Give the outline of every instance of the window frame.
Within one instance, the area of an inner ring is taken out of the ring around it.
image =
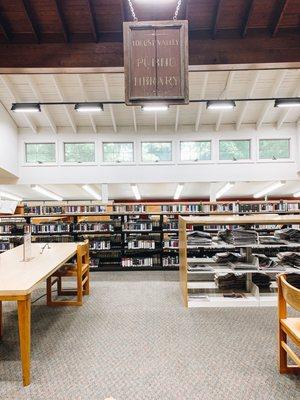
[[[214,162],[213,157],[213,143],[212,139],[206,139],[208,140],[203,139],[203,140],[192,139],[190,140],[180,140],[179,143],[179,163],[182,164],[193,164],[191,165],[198,164],[209,164]],[[210,159],[208,160],[182,160],[181,157],[181,144],[186,142],[209,142],[210,144]]]
[[[163,165],[174,164],[174,150],[173,145],[174,147],[174,141],[172,140],[141,140],[140,143],[140,160],[141,164],[150,165]],[[144,161],[143,158],[143,144],[145,143],[169,143],[171,148],[171,160],[165,161]]]
[[[276,138],[264,137],[260,137],[258,138],[257,139],[257,162],[262,163],[278,163],[293,162],[292,153],[292,137],[284,137]],[[272,159],[268,158],[261,159],[260,156],[260,141],[263,140],[288,140],[289,144],[289,158]]]
[[[217,162],[220,164],[225,164],[232,163],[236,164],[241,163],[246,163],[253,162],[253,153],[254,151],[253,146],[253,142],[251,138],[242,138],[238,139],[234,138],[232,139],[218,139],[217,147],[218,155]],[[229,160],[224,160],[220,159],[220,144],[223,141],[231,142],[230,141],[236,142],[234,141],[248,141],[249,143],[249,158],[245,159]]]
[[[71,141],[65,140],[67,141],[62,141],[62,164],[64,165],[71,166],[90,165],[97,165],[97,148],[96,141],[93,140],[87,141],[80,140],[75,142],[76,141]],[[65,161],[65,144],[94,144],[94,161],[80,162],[73,162],[75,161],[69,162]]]
[[[57,166],[59,162],[59,158],[58,145],[57,140],[46,140],[40,139],[39,141],[33,140],[24,140],[23,143],[22,147],[23,165],[25,167],[40,167],[47,166],[45,167],[53,166]],[[27,153],[26,149],[28,144],[54,144],[55,148],[55,160],[54,162],[40,163],[27,162]]]
[[[135,142],[134,140],[128,141],[123,141],[118,140],[114,141],[101,141],[101,163],[104,165],[110,165],[114,166],[123,165],[131,165],[135,164],[135,157],[136,153],[135,148]],[[133,156],[132,161],[119,161],[121,162],[113,161],[104,161],[104,144],[108,144],[106,143],[121,144],[132,144],[132,154]]]

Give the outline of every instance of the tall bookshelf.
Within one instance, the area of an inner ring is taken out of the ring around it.
[[[42,242],[77,241],[88,238],[90,242],[92,269],[97,270],[176,270],[179,266],[178,231],[178,216],[225,215],[244,215],[256,213],[274,213],[286,215],[300,213],[300,202],[296,200],[273,200],[268,202],[262,201],[233,201],[213,202],[195,201],[122,203],[112,202],[105,204],[98,201],[75,201],[53,202],[49,201],[31,202],[25,202],[18,207],[17,214],[12,216],[0,216],[0,251],[5,251],[21,242],[24,228],[31,229],[33,240]],[[194,249],[195,254],[201,250]],[[1,234],[1,225],[4,231]]]

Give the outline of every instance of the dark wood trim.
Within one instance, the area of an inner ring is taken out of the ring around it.
[[[244,39],[237,37],[233,40],[232,38],[223,38],[219,40],[212,40],[211,37],[205,38],[195,32],[189,38],[189,66],[211,66],[215,69],[226,69],[226,65],[237,64],[245,69],[259,68],[259,64],[271,65],[274,69],[278,63],[285,68],[295,68],[300,62],[300,33],[287,33],[283,32],[271,39],[269,35],[254,34],[251,30],[251,35],[247,35]],[[119,41],[103,42],[95,43],[56,43],[26,44],[16,43],[12,45],[6,43],[0,44],[0,64],[1,72],[16,68],[28,71],[28,68],[42,68],[53,69],[57,68],[64,71],[79,70],[86,68],[95,72],[104,67],[110,68],[123,66],[123,43]]]
[[[220,13],[222,2],[222,0],[217,0],[217,5],[214,17],[214,20],[212,32],[212,38],[215,39],[217,34],[218,28],[218,22],[220,17]]]
[[[8,24],[6,20],[2,14],[1,10],[0,13],[0,28],[2,32],[5,37],[6,41],[10,42],[12,39],[11,31],[10,30]]]
[[[31,28],[35,36],[37,42],[40,42],[40,31],[35,17],[32,10],[31,5],[29,0],[22,0],[24,10],[27,18],[31,26]]]
[[[188,14],[189,6],[188,8],[189,4],[189,0],[184,0],[183,14],[183,18],[184,20],[188,20]]]
[[[253,11],[254,5],[254,0],[248,0],[248,4],[247,5],[245,14],[241,30],[241,34],[242,38],[246,37],[249,24],[250,19]]]
[[[95,42],[98,42],[99,40],[99,36],[97,26],[94,9],[91,0],[86,0],[89,14],[90,24],[92,31],[93,37]]]
[[[62,0],[55,0],[56,11],[60,21],[63,33],[64,38],[66,42],[70,42],[70,37],[66,21],[63,11],[62,6]]]
[[[118,0],[120,1],[120,5],[122,18],[122,23],[125,22],[129,21],[127,6],[127,0],[125,0],[126,2],[126,3],[125,5],[124,0]]]
[[[273,38],[277,33],[280,25],[281,20],[283,16],[289,1],[290,0],[278,0],[279,4],[276,5],[276,10],[274,19],[272,25],[271,30],[271,34]]]

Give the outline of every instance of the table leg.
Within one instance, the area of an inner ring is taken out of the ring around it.
[[[2,301],[0,301],[0,340],[1,340],[3,333],[3,327],[2,312]]]
[[[23,300],[18,300],[18,315],[19,333],[20,347],[22,367],[23,379],[23,385],[26,386],[30,384],[30,345],[31,323],[31,296],[27,295]]]

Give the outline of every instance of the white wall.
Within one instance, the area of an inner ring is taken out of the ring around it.
[[[1,103],[0,104],[0,169],[3,170],[1,174],[2,176],[13,174],[11,175],[18,176],[18,131],[15,124]]]
[[[198,182],[243,181],[297,180],[300,162],[299,142],[298,138],[299,132],[294,124],[285,124],[283,128],[278,130],[271,126],[265,126],[257,131],[254,126],[246,126],[237,132],[234,126],[222,126],[222,130],[216,133],[212,127],[203,126],[196,134],[193,127],[185,127],[176,133],[170,128],[161,128],[158,133],[149,128],[140,129],[137,134],[131,129],[124,128],[115,133],[108,129],[96,134],[91,133],[88,129],[81,128],[77,135],[62,129],[57,135],[45,131],[35,134],[27,129],[21,129],[19,135],[19,184],[44,184],[111,183]],[[134,141],[135,159],[133,165],[103,165],[101,147],[102,141]],[[96,145],[96,163],[89,165],[65,165],[63,161],[63,143],[67,141],[94,141]],[[55,141],[57,145],[57,164],[50,166],[27,166],[24,157],[25,142],[44,142]],[[259,138],[290,138],[291,148],[291,159],[286,161],[264,161],[258,160],[258,142]],[[251,139],[251,160],[247,161],[226,162],[218,160],[218,139],[242,139]],[[179,147],[181,140],[207,140],[212,140],[212,160],[207,162],[187,163],[180,162]],[[141,162],[141,154],[140,149],[142,141],[155,141],[172,141],[173,155],[173,161],[166,164],[146,164]]]

